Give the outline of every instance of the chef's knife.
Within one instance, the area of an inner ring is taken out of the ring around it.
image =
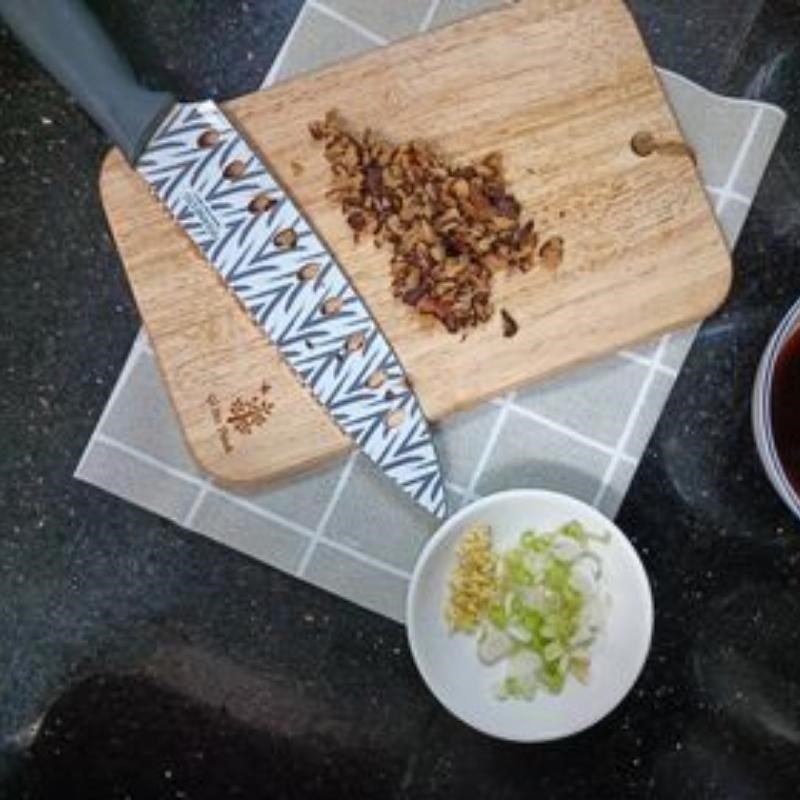
[[[430,429],[400,361],[339,264],[288,193],[231,122],[213,102],[180,103],[167,93],[150,91],[140,86],[101,28],[79,0],[0,0],[0,14],[36,57],[75,97],[122,151],[258,325],[335,422],[381,470],[431,513],[442,518],[446,513],[442,477]]]

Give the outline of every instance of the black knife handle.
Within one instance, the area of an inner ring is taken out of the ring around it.
[[[118,54],[105,32],[80,0],[0,0],[0,14],[23,43],[43,65],[76,99],[121,150],[132,164],[137,160],[158,125],[175,101],[169,94],[150,91],[139,85],[126,61]]]

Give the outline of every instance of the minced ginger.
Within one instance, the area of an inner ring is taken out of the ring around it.
[[[496,577],[497,559],[492,546],[491,528],[487,525],[476,525],[469,529],[463,536],[457,547],[457,564],[453,571],[450,583],[450,594],[445,616],[452,630],[470,632],[474,631],[493,599],[496,589]]]

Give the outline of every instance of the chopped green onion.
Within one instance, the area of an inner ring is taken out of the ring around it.
[[[588,682],[591,662],[588,651],[603,628],[607,607],[607,594],[604,589],[602,560],[592,548],[594,544],[607,542],[611,535],[606,531],[602,536],[586,531],[578,521],[570,521],[551,532],[540,532],[530,529],[520,535],[518,544],[497,558],[493,599],[484,611],[478,630],[478,655],[486,665],[505,661],[507,674],[495,689],[498,699],[532,699],[539,688],[555,694],[561,692],[569,675],[582,683]]]

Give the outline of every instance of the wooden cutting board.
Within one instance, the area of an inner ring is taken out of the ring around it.
[[[335,253],[396,348],[432,421],[513,387],[707,315],[725,298],[731,275],[729,256],[690,157],[673,154],[635,155],[630,146],[632,135],[644,130],[665,143],[682,139],[632,19],[620,0],[526,0],[232,101],[224,105],[289,187]],[[217,479],[230,482],[265,480],[309,467],[348,449],[348,441],[285,366],[273,346],[259,332],[118,152],[111,152],[102,167],[101,192],[109,222],[189,448],[201,466]],[[340,212],[325,197],[330,170],[306,126],[334,106],[355,126],[372,126],[397,142],[418,136],[431,140],[456,160],[474,159],[497,149],[503,153],[509,185],[542,234],[558,233],[565,239],[565,260],[556,275],[541,271],[496,278],[495,300],[520,323],[515,338],[503,338],[500,314],[464,339],[420,318],[389,294],[387,254],[366,242],[356,246]]]

